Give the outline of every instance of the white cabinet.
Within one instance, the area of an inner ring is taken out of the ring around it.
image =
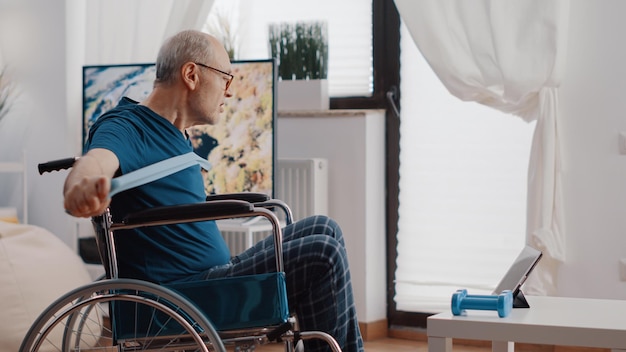
[[[345,237],[359,322],[366,323],[380,321],[386,319],[386,282],[385,197],[385,115],[383,110],[332,110],[312,112],[303,111],[293,112],[279,112],[278,122],[277,147],[279,158],[324,158],[328,160],[328,214],[341,225]]]

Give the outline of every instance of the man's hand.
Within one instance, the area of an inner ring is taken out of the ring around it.
[[[110,203],[110,199],[108,196],[110,189],[111,183],[110,179],[104,176],[94,176],[90,177],[84,176],[79,182],[75,183],[66,190],[64,196],[64,206],[67,213],[76,217],[90,217],[103,214]]]
[[[119,161],[113,152],[105,149],[93,149],[83,156],[75,163],[67,177],[65,182],[64,193],[64,206],[67,213],[76,217],[90,217],[99,215],[105,212],[110,203],[110,199],[109,194],[111,186],[111,179],[119,167]]]

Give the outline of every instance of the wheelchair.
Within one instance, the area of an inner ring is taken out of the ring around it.
[[[109,211],[92,219],[98,251],[106,274],[96,281],[68,292],[48,306],[33,323],[22,342],[20,352],[49,351],[227,351],[253,351],[257,346],[273,342],[283,342],[287,352],[301,350],[303,340],[320,339],[326,342],[333,352],[342,352],[333,336],[321,331],[298,331],[296,318],[289,314],[282,258],[282,232],[276,209],[281,209],[285,222],[290,224],[292,217],[289,207],[280,200],[271,199],[264,194],[246,193],[208,196],[205,203],[152,208],[128,215],[120,222],[114,222]],[[265,274],[223,278],[166,285],[159,285],[145,281],[118,277],[114,234],[118,230],[177,223],[247,217],[263,217],[272,224],[277,271]],[[70,168],[77,158],[70,158],[39,164],[39,173]]]

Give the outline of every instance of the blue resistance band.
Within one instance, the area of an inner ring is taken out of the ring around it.
[[[189,153],[177,156],[155,163],[121,176],[112,179],[109,197],[112,197],[116,194],[132,188],[140,186],[167,176],[197,164],[206,170],[211,169],[211,164],[206,160],[200,157],[194,152]]]

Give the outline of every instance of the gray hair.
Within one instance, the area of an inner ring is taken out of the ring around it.
[[[210,41],[208,40],[207,35],[199,31],[193,30],[186,30],[176,34],[165,41],[161,47],[158,54],[156,64],[156,77],[155,84],[160,83],[170,83],[174,82],[177,73],[184,63],[189,62],[203,62],[208,59],[211,63],[213,59],[213,54]]]

